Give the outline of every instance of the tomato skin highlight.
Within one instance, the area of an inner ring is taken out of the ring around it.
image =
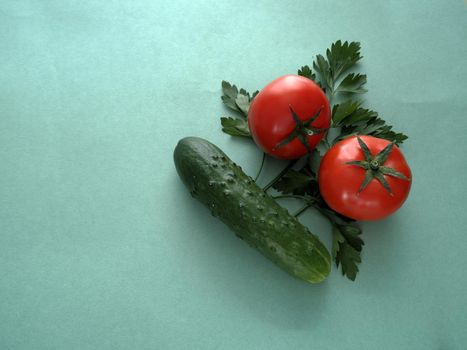
[[[385,174],[384,176],[392,191],[392,196],[377,179],[373,179],[366,188],[359,192],[360,187],[365,177],[366,170],[358,166],[347,164],[346,162],[364,160],[364,155],[356,137],[350,137],[337,143],[328,150],[321,162],[318,177],[320,191],[327,204],[335,211],[352,219],[366,221],[380,220],[390,215],[400,208],[407,198],[411,187],[412,173],[403,155],[398,147],[394,145],[393,149],[383,166],[392,168],[406,176],[410,181]],[[386,140],[370,136],[359,136],[367,145],[373,156],[385,148],[390,142]]]
[[[324,93],[319,86],[310,79],[296,75],[285,75],[274,80],[264,87],[252,101],[248,114],[248,120],[250,131],[255,142],[264,152],[280,159],[295,159],[306,155],[308,150],[297,137],[287,144],[279,148],[275,147],[294,131],[296,125],[292,116],[291,107],[300,120],[305,121],[321,110],[320,114],[311,125],[315,128],[322,129],[329,128],[331,113],[329,103]],[[324,135],[325,131],[309,136],[305,136],[310,149],[314,149]]]

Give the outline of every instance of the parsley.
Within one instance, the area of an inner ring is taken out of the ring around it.
[[[360,54],[360,43],[356,42],[348,43],[346,40],[343,44],[340,39],[331,45],[331,48],[326,50],[326,58],[321,55],[317,55],[315,60],[313,63],[313,67],[318,74],[320,79],[321,85],[327,93],[330,100],[332,100],[333,95],[338,91],[340,86],[341,91],[353,92],[352,91],[356,92],[364,92],[360,89],[366,82],[366,76],[358,74],[359,75],[350,74],[345,77],[337,89],[335,88],[344,73],[354,66],[362,57]],[[352,90],[352,85],[354,86]]]
[[[315,195],[318,190],[318,185],[317,181],[303,170],[299,171],[293,169],[289,169],[273,186],[276,190],[284,194],[305,195]]]
[[[312,71],[309,66],[304,66],[299,69],[297,73],[300,76],[302,76],[314,81],[317,82],[316,76]]]
[[[366,75],[357,74],[351,73],[345,77],[339,85],[336,90],[336,92],[357,93],[365,93],[367,90],[362,87],[366,84]]]
[[[342,103],[334,105],[332,111],[332,119],[334,126],[341,126],[340,134],[334,139],[333,143],[353,135],[369,135],[385,139],[400,144],[409,137],[401,133],[394,132],[391,125],[387,125],[385,121],[378,117],[378,113],[372,110],[366,109],[361,107],[361,102],[355,101],[350,99]]]
[[[346,137],[359,134],[370,135],[388,140],[400,144],[407,139],[407,135],[393,131],[391,126],[386,123],[383,119],[379,118],[377,112],[362,107],[362,102],[354,99],[355,94],[361,95],[367,91],[364,87],[367,81],[366,75],[348,71],[354,68],[362,58],[360,51],[360,43],[356,42],[343,42],[338,39],[326,52],[326,58],[322,55],[317,55],[313,65],[316,75],[309,66],[303,66],[297,73],[319,83],[331,103],[336,96],[340,96],[341,102],[332,106],[332,121],[334,127],[342,127],[340,134],[335,138],[334,143]]]
[[[226,81],[222,81],[222,93],[221,99],[226,106],[237,113],[238,118],[224,117],[221,118],[222,131],[233,136],[243,136],[250,137],[251,135],[248,126],[247,119],[249,107],[253,98],[259,93],[256,91],[251,95],[244,89],[238,89],[236,85],[233,85]]]
[[[336,263],[336,267],[341,267],[342,274],[354,281],[358,272],[358,265],[361,261],[361,255],[363,240],[359,237],[363,231],[353,223],[355,221],[336,212],[329,208],[320,194],[316,174],[313,170],[315,160],[310,159],[307,163],[303,165],[300,170],[289,169],[278,181],[274,183],[273,187],[283,195],[277,197],[298,197],[308,203],[307,207],[313,207],[325,216],[330,222],[332,226],[333,243],[332,244],[332,257]],[[319,157],[318,151],[314,151],[314,158]],[[303,213],[300,210],[298,214]]]
[[[360,107],[362,103],[350,99],[342,103],[334,105],[332,111],[332,120],[335,126],[351,125],[363,121],[365,121],[378,116],[378,113],[374,111]]]
[[[332,231],[333,235],[332,246],[332,256],[338,268],[341,264],[342,274],[346,276],[353,281],[354,281],[358,272],[358,265],[361,261],[361,257],[360,255],[364,242],[359,236],[362,232],[360,228],[350,225],[344,225],[333,223],[333,227]]]
[[[311,66],[303,65],[296,73],[313,81],[319,85],[326,94],[332,107],[332,126],[337,132],[337,136],[330,142],[328,132],[323,139],[319,149],[328,148],[333,144],[345,138],[355,135],[369,135],[386,139],[398,145],[408,138],[405,134],[397,132],[379,116],[377,112],[363,106],[363,102],[359,99],[366,91],[367,75],[352,71],[363,57],[360,52],[360,43],[337,40],[327,51],[325,55],[317,55]],[[342,274],[354,281],[359,270],[357,265],[361,263],[361,254],[364,243],[361,238],[362,232],[352,219],[346,217],[334,211],[326,204],[319,191],[317,176],[321,155],[317,148],[307,155],[306,160],[295,160],[289,163],[286,168],[264,187],[265,192],[271,187],[282,194],[275,198],[291,197],[306,201],[306,205],[296,213],[296,217],[304,212],[307,208],[312,207],[319,211],[330,221],[332,228],[332,255],[337,267],[341,266]],[[225,133],[235,136],[251,137],[247,121],[248,113],[251,102],[258,92],[251,94],[223,80],[222,85],[222,102],[230,109],[236,112],[236,118],[226,117],[221,118],[222,129]],[[333,103],[334,98],[338,98],[339,103]],[[297,168],[298,163],[303,164]]]
[[[369,135],[380,138],[386,139],[393,142],[398,145],[402,143],[408,138],[405,134],[393,131],[391,125],[387,125],[385,121],[375,116],[363,122],[352,124],[347,126],[343,126],[341,130],[341,134],[336,138],[334,142],[345,138],[350,136],[357,135]]]
[[[230,135],[235,136],[240,136],[251,137],[251,134],[248,125],[247,120],[245,119],[226,117],[221,117],[221,119],[222,131]]]

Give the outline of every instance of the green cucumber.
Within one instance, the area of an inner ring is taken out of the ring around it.
[[[314,235],[284,208],[266,193],[216,146],[208,141],[195,137],[188,137],[180,140],[174,151],[175,166],[180,177],[192,195],[210,209],[212,214],[220,219],[235,232],[235,234],[293,276],[312,283],[319,283],[328,276],[331,266],[330,254],[318,237]]]

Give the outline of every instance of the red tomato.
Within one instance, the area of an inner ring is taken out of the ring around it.
[[[276,79],[264,87],[254,99],[251,104],[248,114],[249,127],[254,140],[263,151],[280,159],[294,159],[305,155],[308,151],[313,149],[325,134],[325,129],[329,128],[330,122],[330,108],[327,98],[319,86],[310,79],[295,75],[286,75]],[[303,124],[298,129],[297,120]],[[306,121],[312,122],[307,126]],[[298,118],[294,119],[294,114]]]
[[[337,143],[326,153],[321,162],[318,176],[320,192],[328,205],[337,212],[356,220],[379,220],[395,212],[405,201],[409,193],[412,178],[411,171],[403,155],[397,146],[393,146],[389,153],[386,152],[386,159],[377,156],[380,152],[391,148],[389,141],[369,136],[360,136],[360,140],[364,142],[363,146],[356,137],[350,137]],[[371,154],[369,163],[364,151],[365,144]]]

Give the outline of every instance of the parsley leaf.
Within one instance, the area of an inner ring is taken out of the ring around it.
[[[336,92],[353,93],[364,93],[368,91],[362,87],[364,86],[362,85],[366,84],[366,75],[365,75],[350,73],[345,77],[339,85],[336,90]]]
[[[343,103],[334,105],[332,109],[332,119],[335,124],[339,124],[339,123],[358,109],[360,105],[360,103],[355,101],[349,100],[348,100],[344,102]]]
[[[222,131],[230,135],[234,136],[238,136],[251,137],[250,131],[246,119],[233,118],[229,117],[222,117],[221,120],[222,127]]]
[[[289,194],[302,195],[306,194],[309,187],[311,187],[313,181],[311,177],[301,172],[297,171],[293,169],[289,169],[272,187],[284,194]]]
[[[238,111],[235,101],[237,97],[238,93],[238,90],[236,86],[231,84],[226,81],[222,81],[222,90],[223,94],[221,97],[222,100],[225,105],[233,110]]]
[[[405,134],[396,132],[392,130],[392,126],[387,125],[385,121],[375,116],[374,116],[369,119],[359,123],[346,125],[342,127],[340,135],[334,140],[334,143],[347,137],[355,135],[370,135],[376,137],[386,139],[395,142],[395,144],[399,145],[408,138]]]
[[[235,103],[239,110],[246,116],[248,115],[248,112],[250,104],[250,99],[248,94],[248,96],[240,92],[235,100]]]
[[[320,77],[320,84],[325,92],[329,91],[328,90],[332,93],[334,88],[334,84],[332,76],[332,73],[329,64],[326,60],[322,55],[318,55],[317,54],[316,59],[313,63],[313,67]]]
[[[247,117],[250,104],[252,100],[258,93],[258,91],[254,92],[252,96],[244,89],[238,89],[236,85],[233,85],[226,81],[222,81],[222,90],[223,94],[221,98],[224,104],[229,108],[241,114],[245,118]]]
[[[357,264],[361,263],[361,256],[360,256],[364,242],[359,236],[362,233],[360,229],[354,226],[348,225],[344,225],[333,223],[333,230],[332,255],[335,260],[337,268],[341,265],[342,274],[346,276],[353,281],[354,281],[359,270]]]
[[[406,135],[393,131],[391,126],[387,124],[384,120],[378,117],[378,113],[372,110],[360,107],[360,103],[352,100],[348,100],[343,103],[334,105],[332,111],[332,118],[334,125],[342,127],[339,134],[332,143],[334,143],[347,137],[355,135],[369,135],[393,141],[398,145],[408,138]]]
[[[311,68],[308,65],[302,66],[300,70],[299,68],[297,75],[302,76],[307,78],[311,80],[316,82],[316,75],[312,72]]]
[[[378,113],[374,111],[360,107],[360,102],[355,101],[351,100],[348,100],[342,103],[334,105],[332,111],[332,119],[335,125],[351,125],[360,122],[368,120],[378,116]]]
[[[331,45],[331,48],[326,50],[326,58],[321,55],[317,55],[315,60],[313,63],[313,67],[318,74],[320,78],[321,85],[331,98],[335,92],[360,93],[365,92],[362,87],[366,82],[366,76],[358,74],[350,74],[344,78],[336,90],[335,86],[338,81],[345,72],[356,64],[362,57],[360,54],[360,43],[356,42],[348,43],[346,40],[343,44],[340,39]]]
[[[273,184],[273,188],[285,195],[289,194],[300,195],[307,195],[311,196],[316,200],[325,203],[321,199],[317,178],[318,169],[322,157],[316,148],[314,151],[310,153],[305,162],[299,170],[289,169]]]
[[[226,81],[222,81],[222,94],[221,98],[224,104],[229,108],[239,113],[239,118],[223,117],[221,119],[222,131],[233,136],[237,136],[252,137],[248,126],[247,118],[250,105],[252,100],[260,92],[256,91],[251,95],[243,88],[238,89],[236,85],[233,85]]]
[[[349,43],[346,41],[343,43],[339,40],[332,44],[330,49],[327,49],[326,54],[328,60],[331,73],[333,80],[337,80],[342,74],[356,64],[362,57],[360,54],[360,42],[353,42]]]

